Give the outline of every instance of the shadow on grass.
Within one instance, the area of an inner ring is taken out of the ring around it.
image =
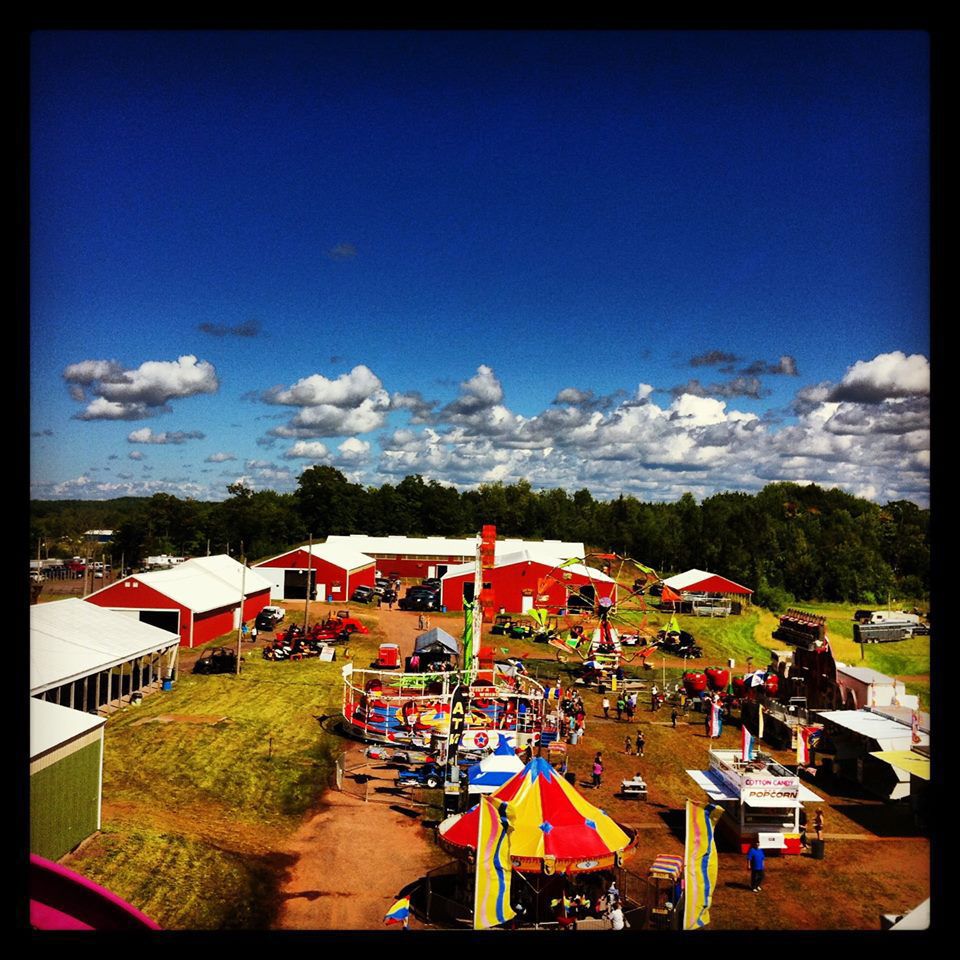
[[[659,815],[664,824],[676,838],[682,842],[685,837],[685,819],[685,810],[664,809],[659,812]]]
[[[278,853],[273,853],[262,856],[254,857],[247,855],[240,856],[232,853],[245,875],[246,889],[231,897],[218,928],[225,930],[254,929],[269,929],[275,923],[282,900],[281,888],[288,874],[288,870],[296,860],[296,856]]]
[[[912,813],[908,805],[874,803],[872,804],[835,804],[834,809],[864,829],[879,837],[918,837],[926,835],[925,831],[915,823]]]

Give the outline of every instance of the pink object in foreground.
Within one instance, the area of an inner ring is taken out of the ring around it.
[[[30,898],[30,924],[33,929],[46,930],[160,930],[160,926],[144,914],[114,894],[71,870],[31,853],[29,878]]]

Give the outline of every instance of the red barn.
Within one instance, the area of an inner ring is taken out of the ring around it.
[[[536,607],[546,609],[555,614],[559,609],[592,609],[600,597],[609,597],[615,604],[617,599],[617,583],[601,571],[561,559],[545,559],[542,553],[521,550],[514,553],[498,556],[494,567],[485,573],[485,582],[493,592],[493,607],[512,613],[523,613]],[[448,570],[442,579],[441,603],[450,611],[462,610],[464,598],[472,600],[474,590],[475,563],[466,563]]]
[[[372,536],[354,534],[328,536],[326,546],[348,546],[374,559],[379,571],[376,575],[387,577],[394,573],[403,578],[423,579],[443,576],[451,568],[473,561],[476,556],[478,537],[456,538],[389,536]],[[584,544],[557,540],[531,541],[509,539],[496,541],[496,556],[500,556],[527,549],[552,557],[584,557]]]
[[[239,628],[241,614],[240,594],[243,587],[242,617],[244,621],[252,620],[270,601],[270,583],[258,573],[225,555],[190,559],[171,569],[137,574],[126,577],[86,597],[86,601],[105,608],[134,615],[141,621],[180,634],[181,646],[196,647]]]
[[[254,565],[256,570],[271,582],[271,598],[282,600],[306,599],[307,569],[312,570],[312,582],[316,589],[315,598],[319,600],[332,599],[332,602],[345,602],[359,585],[374,587],[376,561],[349,544],[327,543],[299,547]]]

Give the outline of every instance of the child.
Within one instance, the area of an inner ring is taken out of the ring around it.
[[[631,736],[627,735],[624,742],[624,750],[627,755],[632,755],[632,745]]]

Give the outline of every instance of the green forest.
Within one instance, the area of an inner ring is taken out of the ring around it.
[[[417,475],[375,488],[354,484],[332,466],[315,466],[304,471],[294,492],[254,491],[240,484],[229,485],[223,502],[202,502],[159,493],[147,498],[126,498],[104,501],[32,501],[30,519],[30,556],[67,557],[91,553],[82,535],[89,529],[114,529],[114,540],[106,548],[114,564],[137,566],[146,556],[164,553],[187,556],[226,552],[255,561],[281,552],[296,544],[334,534],[471,536],[485,524],[496,524],[498,536],[581,541],[591,550],[614,552],[655,568],[664,577],[693,567],[716,572],[754,589],[756,602],[777,610],[796,599],[881,604],[891,597],[924,601],[929,597],[930,569],[929,512],[906,500],[880,505],[835,489],[776,482],[753,494],[726,491],[697,502],[689,492],[673,503],[647,503],[628,495],[601,502],[585,488],[571,494],[562,489],[533,490],[528,482],[486,484],[464,492]]]

